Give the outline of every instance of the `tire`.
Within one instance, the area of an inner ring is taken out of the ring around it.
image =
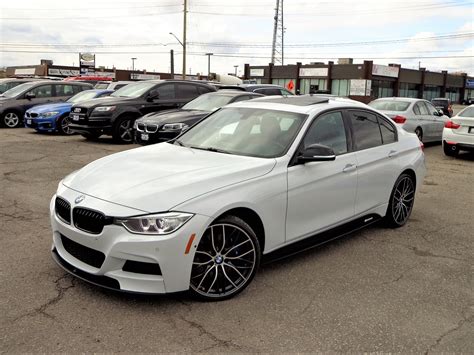
[[[11,128],[16,128],[20,126],[22,122],[22,120],[20,116],[17,112],[13,111],[6,111],[3,115],[1,119],[1,123],[2,127]]]
[[[457,156],[457,155],[459,151],[456,146],[457,145],[448,144],[444,142],[443,143],[443,150],[445,155],[448,156],[453,157]]]
[[[261,257],[260,245],[256,234],[246,222],[237,217],[228,215],[213,222],[206,230],[198,245],[193,262],[190,279],[190,293],[198,299],[206,301],[221,301],[233,297],[244,290],[250,283],[254,277],[259,266]]]
[[[102,134],[100,133],[82,133],[81,136],[88,140],[93,141],[98,139]]]
[[[393,228],[399,228],[406,224],[412,212],[415,197],[416,187],[414,180],[409,174],[404,173],[399,176],[394,185],[390,198],[385,218],[386,226]]]
[[[134,118],[128,117],[124,117],[116,120],[113,130],[113,140],[117,143],[124,144],[128,144],[133,143],[134,138],[133,135],[133,130]]]
[[[423,132],[421,128],[419,127],[417,127],[414,132],[417,136],[420,141],[421,142],[422,142],[423,136]]]
[[[63,115],[57,120],[56,124],[56,128],[59,133],[63,135],[71,135],[74,133],[70,130],[69,126],[70,122],[69,117],[69,115]]]

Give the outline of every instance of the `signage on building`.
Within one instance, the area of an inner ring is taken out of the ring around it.
[[[327,77],[328,73],[328,68],[300,68],[299,71],[299,76],[302,77]]]
[[[382,76],[398,78],[399,74],[399,67],[373,64],[372,73],[372,75]]]
[[[19,76],[31,76],[35,75],[35,68],[17,68],[19,69],[15,69],[14,75]]]
[[[91,71],[94,71],[95,65],[95,54],[87,53],[79,53],[79,58],[80,74],[90,74]]]
[[[62,69],[54,68],[49,68],[48,71],[48,75],[55,76],[63,76],[67,77],[72,76],[79,76],[79,71],[77,70]]]
[[[474,79],[466,79],[466,88],[474,88]]]
[[[250,69],[250,76],[257,77],[263,77],[264,75],[264,69],[262,69],[252,68],[254,69]]]
[[[359,79],[351,79],[350,82],[350,91],[349,95],[354,96],[370,96],[371,86],[371,80]]]
[[[160,75],[150,74],[140,74],[134,73],[132,74],[131,75],[131,79],[140,80],[158,80],[160,79]]]

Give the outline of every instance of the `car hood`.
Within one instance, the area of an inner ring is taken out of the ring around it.
[[[84,194],[89,195],[110,202],[152,213],[166,211],[188,200],[221,188],[264,175],[270,172],[275,165],[276,160],[241,156],[198,150],[165,143],[161,143],[114,154],[95,161],[63,179],[63,185]]]
[[[107,96],[108,97],[97,98],[78,103],[79,104],[73,105],[77,107],[90,108],[99,106],[120,105],[127,104],[128,102],[133,101],[140,100],[136,98],[117,97]]]
[[[140,122],[158,124],[162,122],[165,123],[178,123],[196,119],[203,117],[209,114],[211,112],[196,110],[184,110],[178,109],[176,110],[170,110],[148,114],[139,119]]]
[[[35,106],[26,111],[29,111],[27,112],[42,113],[54,111],[57,111],[70,110],[72,103],[62,102],[63,103],[51,104],[47,104]]]

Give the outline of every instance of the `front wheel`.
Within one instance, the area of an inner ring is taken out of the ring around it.
[[[71,122],[70,123],[69,116],[67,115],[63,115],[65,116],[60,117],[57,122],[56,125],[57,130],[60,134],[65,135],[72,135],[73,133],[69,127]]]
[[[190,281],[190,292],[199,299],[210,301],[218,301],[230,298],[244,290],[252,280],[259,266],[261,254],[259,242],[252,228],[243,220],[234,216],[227,216],[212,223],[206,230],[198,245],[193,262]]]
[[[20,126],[21,122],[20,116],[15,112],[11,111],[8,111],[3,115],[2,120],[2,126],[9,128],[16,128]]]
[[[128,144],[133,142],[133,128],[134,120],[130,118],[126,117],[125,118],[121,118],[117,120],[114,127],[113,134],[113,140],[117,143]]]
[[[386,214],[385,219],[389,227],[396,228],[400,227],[406,224],[413,208],[415,195],[415,183],[413,177],[404,173],[396,181],[391,194]]]

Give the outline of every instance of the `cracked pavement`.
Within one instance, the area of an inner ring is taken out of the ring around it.
[[[463,154],[457,159],[445,157],[439,144],[425,147],[428,170],[424,185],[417,193],[414,211],[408,224],[401,229],[393,230],[376,225],[324,246],[263,267],[247,290],[234,299],[218,303],[198,303],[184,294],[160,296],[138,296],[106,291],[65,274],[50,258],[51,234],[49,223],[49,202],[61,178],[91,161],[111,153],[136,147],[111,145],[108,138],[96,143],[87,142],[78,136],[40,135],[26,129],[0,129],[0,239],[2,251],[0,261],[0,353],[41,352],[289,352],[411,352],[429,354],[445,352],[471,353],[474,348],[474,264],[474,155]]]

